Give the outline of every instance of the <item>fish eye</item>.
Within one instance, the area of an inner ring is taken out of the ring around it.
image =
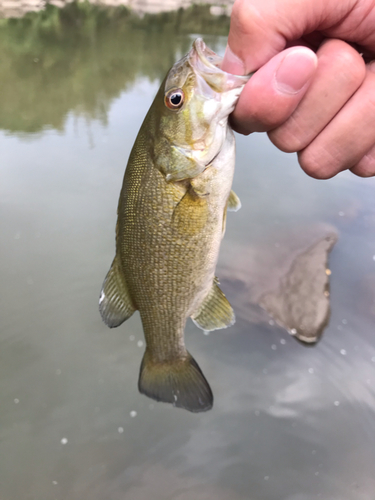
[[[182,89],[171,89],[165,96],[165,104],[169,109],[176,110],[181,108],[184,102],[184,97],[185,99],[184,93]]]

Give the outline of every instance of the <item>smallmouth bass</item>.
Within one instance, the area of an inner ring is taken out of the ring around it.
[[[162,83],[141,127],[129,157],[119,201],[116,234],[116,255],[104,282],[99,301],[99,308],[103,321],[110,327],[117,327],[139,309],[146,341],[146,349],[140,370],[138,386],[140,392],[158,401],[166,402],[193,412],[209,411],[213,404],[213,396],[209,385],[198,365],[184,345],[184,330],[187,318],[191,317],[197,326],[208,331],[231,326],[235,320],[233,310],[218,285],[215,273],[220,244],[225,230],[226,211],[240,209],[240,201],[231,190],[235,158],[235,141],[228,119],[248,78],[229,74],[219,69],[222,59],[207,47],[201,39],[197,39],[189,53],[173,66]]]

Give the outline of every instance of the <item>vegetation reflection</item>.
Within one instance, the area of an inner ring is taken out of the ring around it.
[[[193,6],[186,10],[140,17],[123,7],[109,9],[85,3],[72,3],[62,10],[50,5],[42,12],[29,14],[20,19],[0,19],[0,128],[15,133],[35,133],[51,127],[62,131],[67,113],[84,116],[88,119],[98,119],[105,123],[110,102],[143,75],[151,80],[160,80],[176,59],[188,50],[192,40],[187,35],[191,33],[200,33],[210,35],[227,35],[230,21],[226,16],[211,17],[208,6]],[[215,36],[210,42],[214,49],[217,42]]]

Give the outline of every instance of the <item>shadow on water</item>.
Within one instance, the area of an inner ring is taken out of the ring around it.
[[[209,14],[209,7],[192,7],[188,9],[154,15],[146,14],[141,18],[124,7],[109,9],[87,3],[73,3],[62,9],[49,5],[44,12],[31,13],[20,19],[0,19],[0,128],[12,132],[36,133],[46,128],[62,130],[68,112],[106,123],[110,103],[142,76],[154,81],[162,80],[171,65],[190,48],[190,40],[186,35],[193,32],[211,35],[225,35],[229,27],[229,19],[224,16],[215,18]]]

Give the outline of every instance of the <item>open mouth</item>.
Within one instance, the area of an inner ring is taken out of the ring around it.
[[[197,38],[193,43],[193,48],[196,52],[198,57],[202,63],[206,66],[215,68],[220,69],[223,58],[210,49],[204,42],[202,38]]]
[[[226,91],[241,87],[249,80],[250,75],[233,75],[222,70],[221,65],[223,58],[207,47],[202,38],[198,38],[193,42],[193,46],[189,54],[189,59],[192,66],[206,81],[211,87],[220,92]]]

